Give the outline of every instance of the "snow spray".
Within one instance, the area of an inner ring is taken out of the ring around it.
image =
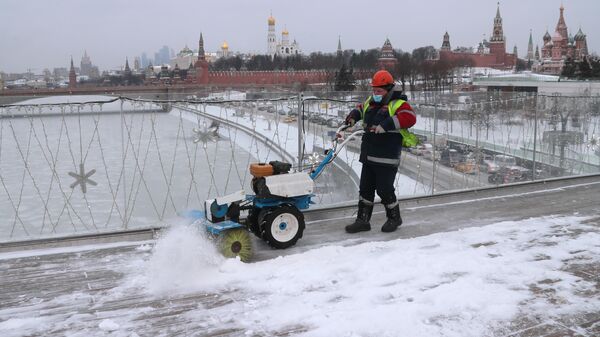
[[[173,225],[157,240],[146,268],[147,284],[149,290],[154,293],[188,292],[198,289],[206,279],[218,271],[219,266],[223,263],[224,257],[218,252],[214,242],[208,236],[205,229],[192,224],[177,223]]]

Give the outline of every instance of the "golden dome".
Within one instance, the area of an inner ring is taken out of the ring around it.
[[[228,45],[227,42],[223,42],[222,46],[220,47],[223,49],[228,49]]]
[[[282,32],[283,35],[289,35],[289,31],[288,33],[287,29],[284,29]]]
[[[271,25],[275,25],[275,19],[271,14],[268,19],[268,24]]]

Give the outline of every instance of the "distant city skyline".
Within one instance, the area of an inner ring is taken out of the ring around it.
[[[131,61],[145,52],[151,60],[155,53],[165,45],[177,52],[186,47],[196,50],[200,33],[204,35],[205,49],[210,52],[218,51],[225,40],[228,44],[230,52],[267,54],[267,19],[272,14],[276,21],[277,38],[280,39],[282,30],[289,31],[290,40],[297,40],[304,54],[318,51],[328,53],[336,52],[339,35],[343,49],[361,50],[381,47],[388,37],[394,48],[409,52],[416,48],[429,45],[440,48],[445,31],[450,34],[452,47],[475,47],[484,37],[489,38],[497,6],[497,0],[465,0],[455,3],[438,0],[411,0],[387,3],[379,9],[355,0],[337,0],[325,1],[305,0],[301,2],[274,0],[224,0],[217,2],[192,2],[181,0],[172,0],[167,8],[151,1],[132,0],[125,2],[113,0],[95,1],[58,0],[51,2],[39,0],[3,0],[0,4],[0,47],[0,71],[10,73],[31,72],[40,73],[46,68],[68,67],[72,56],[76,66],[86,51],[92,62],[102,70],[114,70],[123,68],[126,57]],[[500,10],[503,20],[507,51],[511,53],[515,44],[522,59],[526,55],[530,29],[533,33],[534,45],[542,46],[542,37],[547,29],[552,35],[558,19],[561,2],[565,8],[565,17],[570,33],[574,35],[580,27],[588,38],[588,48],[591,53],[597,53],[600,46],[600,22],[595,18],[600,9],[600,2],[585,0],[506,0],[500,2]]]

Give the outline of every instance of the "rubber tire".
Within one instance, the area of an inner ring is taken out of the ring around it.
[[[281,205],[281,206],[268,210],[261,221],[261,226],[263,239],[272,247],[278,249],[284,249],[293,246],[302,237],[305,227],[304,216],[296,207],[289,205]],[[279,229],[282,218],[292,221],[283,231]],[[283,236],[289,237],[289,239],[283,240]],[[291,217],[295,218],[296,225],[294,223]]]
[[[223,231],[220,235],[219,242],[219,250],[224,257],[231,258],[239,257],[242,262],[248,262],[252,258],[253,254],[252,240],[251,239],[248,230],[240,228]]]

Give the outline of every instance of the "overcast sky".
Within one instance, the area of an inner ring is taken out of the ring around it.
[[[182,0],[159,1],[147,0],[0,0],[0,72],[23,72],[29,69],[38,74],[45,68],[67,67],[71,56],[78,66],[85,49],[94,64],[99,66],[101,70],[122,68],[126,56],[131,60],[145,51],[151,59],[157,50],[166,44],[177,53],[187,44],[192,50],[197,48],[199,33],[203,32],[206,51],[216,51],[225,40],[232,51],[265,53],[267,46],[267,19],[271,12],[276,20],[277,39],[285,27],[289,30],[291,40],[296,39],[305,54],[315,51],[334,52],[340,35],[343,48],[359,50],[380,47],[388,36],[394,48],[409,51],[421,46],[432,45],[439,49],[445,31],[449,31],[452,46],[475,46],[485,36],[490,37],[498,0],[396,0],[381,2],[350,0],[218,0],[214,1]],[[542,37],[547,28],[553,34],[558,19],[561,0],[504,0],[499,3],[509,52],[516,43],[521,56],[526,55],[529,30],[533,30],[534,44],[542,44]],[[600,45],[600,0],[563,0],[566,22],[571,33],[575,34],[580,27],[588,36],[589,52],[598,52]]]

